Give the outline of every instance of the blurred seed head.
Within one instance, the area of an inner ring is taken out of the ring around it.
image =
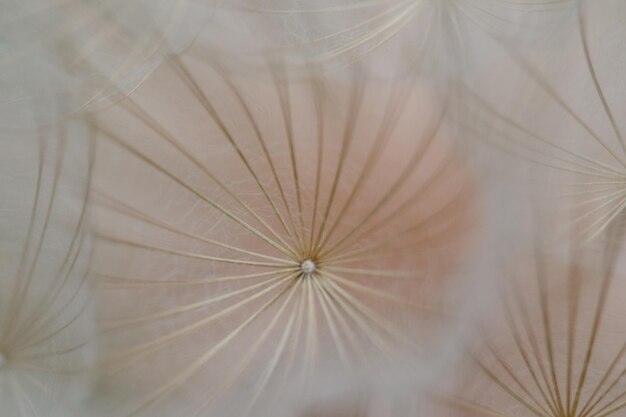
[[[87,199],[93,161],[93,144],[86,140],[87,129],[77,123],[67,124],[62,123],[33,135],[12,136],[10,141],[3,139],[0,168],[0,294],[0,399],[3,414],[16,417],[53,416],[82,416],[79,406],[86,396],[93,377],[93,339],[95,331],[89,270],[91,243],[87,226],[88,207]]]
[[[503,263],[495,285],[498,289],[495,305],[478,321],[474,341],[470,341],[465,371],[454,376],[456,391],[437,395],[440,403],[457,411],[459,415],[483,415],[608,416],[619,415],[624,405],[624,338],[622,322],[623,271],[621,235],[614,226],[600,243],[583,248],[575,239],[565,252],[546,251],[540,244],[525,257],[511,265],[507,262]]]
[[[569,224],[560,224],[559,240],[576,230],[584,240],[591,240],[601,234],[622,216],[625,204],[624,184],[626,160],[622,121],[619,115],[624,106],[620,92],[618,64],[624,57],[617,43],[617,33],[624,30],[618,22],[625,12],[623,4],[609,2],[577,2],[577,17],[562,35],[543,49],[527,51],[505,46],[497,72],[507,74],[506,78],[486,75],[473,84],[465,83],[461,88],[465,110],[462,125],[482,142],[529,163],[528,169],[535,183],[536,199],[547,208],[568,207],[573,214],[566,217]]]

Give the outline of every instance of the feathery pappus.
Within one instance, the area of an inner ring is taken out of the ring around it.
[[[251,77],[235,77],[215,62],[192,56],[174,57],[126,100],[99,116],[95,124],[100,133],[96,199],[102,203],[98,223],[99,247],[96,268],[101,290],[100,306],[105,343],[104,380],[122,387],[117,415],[147,415],[177,413],[193,416],[258,414],[276,405],[287,390],[304,395],[322,369],[334,369],[347,374],[377,368],[380,362],[393,366],[399,355],[425,360],[434,340],[445,335],[446,318],[440,310],[447,274],[460,259],[474,227],[476,214],[475,188],[452,142],[446,141],[443,127],[444,108],[424,85],[404,81],[375,83],[357,74],[350,82],[337,82],[318,76],[291,78],[288,70],[275,67]]]

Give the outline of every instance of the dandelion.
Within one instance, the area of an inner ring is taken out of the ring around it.
[[[272,409],[287,391],[304,394],[321,369],[336,369],[340,374],[374,369],[381,363],[395,364],[399,355],[425,356],[445,319],[440,312],[444,276],[459,258],[473,224],[474,193],[469,176],[441,131],[443,114],[424,86],[402,82],[374,85],[357,75],[347,85],[314,76],[296,80],[279,67],[250,78],[234,77],[219,65],[187,57],[175,57],[118,106],[97,117],[100,133],[97,198],[101,205],[97,273],[102,287],[100,304],[105,343],[104,379],[119,389],[120,415],[182,414],[187,415],[246,415]]]

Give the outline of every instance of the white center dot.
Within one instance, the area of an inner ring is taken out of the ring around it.
[[[308,259],[302,262],[300,267],[303,274],[308,275],[315,273],[316,269],[316,265],[314,261]]]

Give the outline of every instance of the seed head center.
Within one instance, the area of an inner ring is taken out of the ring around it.
[[[317,268],[315,263],[312,259],[308,259],[306,260],[305,260],[301,263],[300,268],[303,274],[306,275],[310,275],[316,272]]]

